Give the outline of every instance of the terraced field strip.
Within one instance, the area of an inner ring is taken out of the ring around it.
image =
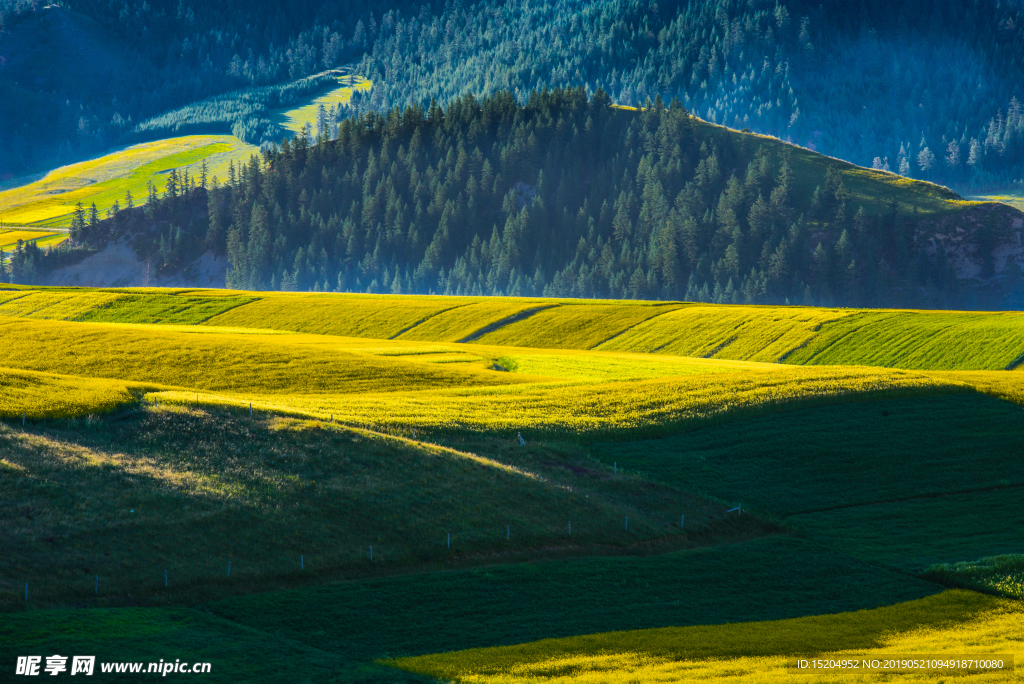
[[[0,292],[0,317],[25,318],[51,320],[73,320],[98,308],[113,303],[123,295],[111,292],[60,290],[45,290],[41,291],[25,290],[23,291]]]
[[[792,307],[689,305],[663,314],[640,323],[597,347],[601,350],[669,354],[682,356],[776,362],[795,349],[814,340],[820,325],[852,315],[854,311]]]
[[[261,327],[315,334],[382,339],[391,339],[412,330],[440,314],[455,308],[480,301],[468,298],[428,297],[409,297],[378,295],[280,295],[267,293],[257,301],[212,318],[205,324],[220,327]]]
[[[498,328],[503,324],[531,314],[547,306],[556,306],[543,300],[531,300],[527,299],[513,300],[494,299],[490,301],[484,300],[460,306],[438,314],[402,334],[398,339],[438,342],[464,342],[476,339],[491,329]]]
[[[685,306],[679,303],[623,302],[614,304],[602,303],[582,303],[565,302],[555,307],[536,312],[527,319],[512,322],[481,335],[473,341],[480,344],[563,349],[593,349],[645,321]]]
[[[861,312],[822,324],[818,333],[800,348],[785,357],[787,364],[866,365],[904,368],[966,370],[1002,370],[1019,363],[1024,354],[1024,313],[1014,312],[1003,313],[879,311]]]
[[[844,673],[836,675],[795,674],[788,669],[798,657],[851,658],[856,654],[875,660],[897,655],[930,654],[938,656],[1004,654],[1020,662],[1024,649],[1016,636],[1024,611],[1019,602],[955,590],[930,597],[870,610],[773,621],[613,632],[406,658],[385,661],[395,667],[447,681],[489,684],[586,682],[596,684],[717,681],[749,684],[782,681],[877,681],[879,674]],[[884,675],[888,682],[928,682],[942,676],[933,670]],[[971,681],[1008,681],[1005,672],[972,676]]]
[[[647,302],[619,302],[543,299],[299,293],[166,290],[102,290],[47,288],[21,288],[17,291],[33,295],[20,303],[0,304],[0,316],[139,322],[194,323],[217,327],[273,329],[323,335],[573,350],[580,349],[806,365],[856,365],[927,370],[1000,370],[1019,367],[1024,354],[1024,314],[1011,312],[972,313],[968,312],[881,311]],[[109,293],[135,297],[134,304],[106,305]],[[169,302],[167,316],[133,314],[133,310],[152,312],[165,305],[154,302]],[[96,306],[106,312],[88,313],[88,296],[96,296]],[[986,384],[1008,386],[1008,381],[991,377]],[[66,308],[57,302],[68,298]]]

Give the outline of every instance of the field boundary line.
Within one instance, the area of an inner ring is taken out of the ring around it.
[[[912,496],[884,499],[861,503],[834,506],[803,510],[784,514],[783,519],[795,516],[849,509],[878,505],[944,497],[945,496],[955,496],[976,493],[1024,488],[1024,482],[1006,485],[992,485],[952,491],[938,492],[929,492]]]
[[[1011,363],[1006,366],[1003,370],[1008,371],[1013,371],[1017,369],[1024,361],[1024,351],[1019,356],[1014,359]]]
[[[685,304],[665,311],[659,312],[645,319],[627,327],[608,338],[586,349],[589,350],[597,350],[598,347],[611,341],[633,329],[657,318],[673,312],[682,310],[693,303],[683,303]],[[659,350],[668,344],[668,343],[658,348]]]
[[[206,318],[201,320],[194,324],[198,326],[208,322],[212,319],[224,314],[234,309],[260,301],[262,301],[263,297],[254,297],[247,301],[236,304]]]
[[[804,348],[816,339],[820,334],[821,330],[825,325],[837,323],[848,318],[863,318],[870,312],[861,311],[849,316],[841,317],[819,323],[813,330],[815,334],[803,342],[782,354],[778,359],[777,363],[806,366],[811,364],[809,362],[825,351],[833,347],[847,337],[858,331],[863,327],[870,324],[870,321],[864,323],[851,329],[828,345],[828,346],[817,352],[806,361],[800,364],[789,364],[788,359],[791,355]]]
[[[493,332],[513,323],[526,319],[542,311],[562,306],[561,302],[555,304],[545,305],[521,311],[515,314],[491,323],[461,339],[457,340],[457,343],[467,343],[472,342],[489,333]]]
[[[470,303],[456,305],[452,307],[435,312],[424,318],[401,330],[387,340],[394,340],[409,331],[431,319],[437,316],[447,312],[468,306],[478,302],[474,302]]]
[[[702,358],[707,359],[711,359],[715,358],[717,354],[724,350],[738,339],[738,335],[733,335],[702,355]],[[742,326],[737,326],[734,331],[738,329]]]

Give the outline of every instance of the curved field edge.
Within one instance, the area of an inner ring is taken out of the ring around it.
[[[1006,554],[982,558],[974,561],[934,564],[921,577],[949,586],[957,586],[1016,599],[1024,599],[1024,554]]]
[[[953,378],[935,377],[922,373],[864,368],[808,368],[765,365],[740,372],[717,373],[626,382],[563,382],[350,395],[306,394],[225,393],[169,391],[154,393],[153,400],[178,404],[194,403],[247,408],[251,402],[254,409],[322,420],[339,420],[345,423],[409,435],[414,428],[426,434],[521,433],[525,438],[620,439],[663,436],[716,423],[818,405],[852,401],[970,391],[974,388]]]
[[[514,646],[487,648],[379,661],[392,667],[449,681],[486,683],[586,681],[593,682],[703,681],[707,679],[756,682],[785,680],[787,666],[796,656],[824,656],[856,653],[877,657],[887,654],[956,654],[975,653],[1024,655],[1024,648],[1013,633],[1024,617],[1024,607],[1021,603],[961,590],[949,590],[937,595],[876,609],[773,621],[626,631],[546,640]],[[926,681],[930,673],[895,675],[886,681]]]
[[[137,403],[144,393],[158,388],[154,385],[99,378],[89,378],[0,367],[0,418],[11,419],[49,419],[72,418],[108,412]]]

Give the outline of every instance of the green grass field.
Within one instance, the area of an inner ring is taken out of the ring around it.
[[[791,653],[938,648],[938,641],[1019,652],[1004,632],[1020,618],[1018,597],[1024,479],[1024,374],[1009,370],[1024,353],[1019,314],[842,310],[665,303],[5,286],[0,296],[0,526],[8,533],[0,563],[0,665],[31,649],[90,649],[110,660],[209,659],[213,681],[279,681],[281,669],[309,663],[302,677],[315,682],[449,681],[770,681]]]
[[[594,453],[604,464],[616,459],[620,466],[672,485],[727,500],[742,501],[752,509],[783,517],[805,512],[1010,485],[1024,486],[1024,463],[1005,456],[1024,450],[1024,408],[977,394],[957,394],[952,396],[856,403],[812,408],[699,430],[664,440],[596,445]]]

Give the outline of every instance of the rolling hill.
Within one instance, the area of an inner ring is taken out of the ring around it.
[[[0,292],[0,334],[6,342],[0,383],[0,525],[11,532],[0,565],[0,662],[41,649],[96,653],[100,663],[155,660],[158,649],[176,647],[191,660],[212,663],[211,681],[271,681],[302,656],[316,681],[494,680],[653,677],[742,671],[755,682],[777,674],[787,658],[858,648],[876,657],[898,651],[1016,653],[1004,636],[1020,611],[1003,597],[1017,595],[1022,472],[1006,455],[1020,452],[1024,375],[1006,368],[1023,352],[1018,313],[847,310],[638,301],[288,293],[205,290],[42,288],[8,286]],[[995,596],[944,589],[966,585]],[[664,658],[687,643],[684,658]]]

